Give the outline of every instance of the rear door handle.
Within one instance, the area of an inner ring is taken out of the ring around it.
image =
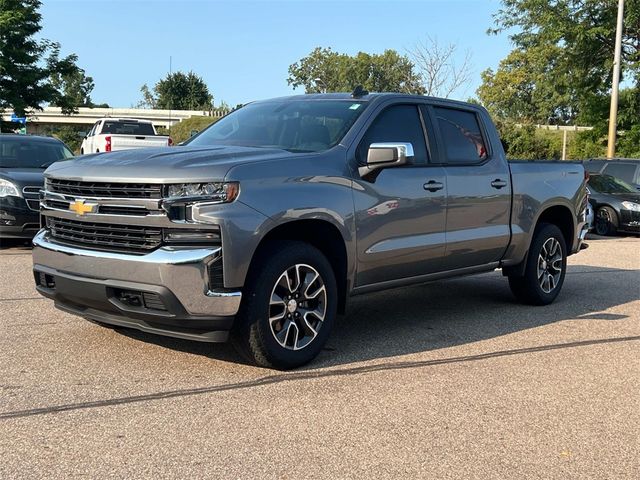
[[[444,184],[433,180],[430,180],[430,181],[424,184],[423,187],[424,189],[429,191],[431,192],[435,192],[440,190],[444,188]]]
[[[493,188],[500,189],[507,186],[507,182],[503,180],[500,179],[496,179],[490,183]]]

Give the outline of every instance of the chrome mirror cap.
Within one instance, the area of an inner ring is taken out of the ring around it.
[[[412,144],[408,142],[383,142],[379,143],[372,143],[369,147],[367,154],[367,165],[359,167],[359,175],[364,176],[378,169],[392,167],[406,164],[408,160],[414,156],[414,150]]]

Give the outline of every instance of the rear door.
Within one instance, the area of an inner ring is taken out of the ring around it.
[[[358,269],[356,279],[356,286],[368,285],[431,273],[441,270],[445,244],[446,182],[443,168],[429,164],[430,151],[425,138],[425,123],[417,104],[404,103],[388,105],[379,111],[367,128],[356,149],[354,162],[360,165],[364,164],[369,146],[374,142],[412,143],[414,156],[410,164],[379,170],[363,178],[355,177],[353,190],[355,203]]]
[[[510,240],[511,183],[509,167],[501,152],[494,152],[488,140],[488,134],[478,110],[468,108],[433,105],[428,107],[437,135],[441,162],[446,172],[447,194],[446,244],[444,268],[450,270],[487,264],[501,260]]]

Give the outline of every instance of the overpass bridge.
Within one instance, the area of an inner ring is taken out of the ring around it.
[[[167,128],[193,116],[203,116],[220,117],[226,114],[226,111],[215,110],[211,111],[193,110],[170,110],[126,108],[94,108],[82,107],[78,108],[78,112],[70,115],[64,115],[59,107],[46,107],[41,111],[35,111],[27,114],[27,132],[35,134],[43,133],[47,127],[67,125],[88,128],[98,120],[105,117],[120,118],[133,118],[150,120],[157,127],[163,127]],[[5,110],[0,117],[5,121],[11,121],[13,110]]]

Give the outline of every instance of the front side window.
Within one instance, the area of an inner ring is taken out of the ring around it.
[[[413,105],[396,105],[383,110],[374,121],[367,131],[359,146],[358,153],[359,162],[363,164],[366,162],[367,154],[369,147],[372,143],[382,143],[386,142],[401,143],[411,143],[414,150],[414,158],[412,163],[417,164],[423,164],[427,163],[427,154],[425,138],[417,106]]]
[[[454,164],[475,164],[480,163],[486,159],[488,154],[485,143],[478,120],[477,115],[473,112],[449,108],[433,107],[442,139],[447,163]]]
[[[42,169],[46,168],[56,161],[62,160],[73,157],[73,154],[63,143],[54,141],[34,141],[25,136],[24,138],[0,138],[0,168],[35,168]]]
[[[365,103],[356,101],[328,100],[284,100],[261,102],[247,105],[223,118],[185,144],[191,145],[228,145],[282,149],[292,152],[317,152],[327,150],[339,143],[365,108]]]

